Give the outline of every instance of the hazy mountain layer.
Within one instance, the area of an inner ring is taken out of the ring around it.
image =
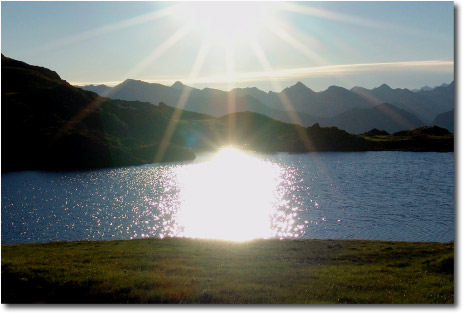
[[[409,112],[402,110],[391,104],[382,104],[366,109],[356,108],[329,119],[320,119],[320,126],[336,126],[349,132],[359,134],[365,132],[366,129],[370,130],[374,128],[384,130],[390,133],[396,132],[400,130],[410,129],[414,129],[425,125],[425,123]]]
[[[171,106],[183,109],[207,114],[218,117],[230,113],[245,111],[251,111],[263,113],[268,113],[269,108],[267,108],[260,102],[251,96],[236,94],[208,88],[201,90],[186,86],[178,82],[170,87],[159,84],[151,83],[135,80],[127,80],[109,89],[103,89],[100,84],[99,88],[84,86],[83,89],[95,91],[102,96],[106,96],[111,98],[132,101],[145,101],[155,104],[163,102]]]
[[[355,87],[350,90],[344,88],[333,86],[322,92],[316,92],[299,82],[293,86],[285,89],[281,93],[271,92],[267,93],[256,88],[237,88],[228,92],[207,88],[201,90],[186,86],[177,81],[172,87],[133,80],[127,80],[113,88],[98,86],[85,86],[81,88],[94,91],[102,95],[117,99],[147,101],[155,104],[162,101],[172,106],[203,113],[218,117],[229,113],[249,111],[260,113],[285,122],[298,123],[306,127],[318,122],[322,125],[335,126],[356,133],[364,133],[374,127],[382,127],[386,130],[392,132],[403,129],[408,129],[431,123],[437,115],[453,109],[454,94],[454,84],[440,86],[432,89],[413,92],[407,89],[393,89],[385,85],[370,90],[360,87]],[[388,102],[394,112],[392,115],[378,106]]]
[[[453,110],[437,115],[433,122],[433,124],[438,126],[443,127],[447,129],[452,132],[454,132],[454,110]]]
[[[437,115],[437,114],[445,112],[453,109],[454,103],[454,83],[452,82],[448,87],[439,87],[432,90],[426,91],[413,92],[407,89],[391,89],[388,85],[384,84],[379,87],[370,90],[359,87],[355,87],[350,90],[355,93],[374,104],[389,103],[409,112],[414,114],[423,121],[430,124]]]

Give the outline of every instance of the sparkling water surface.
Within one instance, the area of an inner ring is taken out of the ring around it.
[[[180,162],[78,172],[22,172],[2,174],[1,193],[1,240],[2,244],[75,240],[96,240],[129,239],[166,236],[242,240],[258,238],[300,238],[359,239],[448,242],[454,240],[454,153],[375,152],[286,154],[263,154],[224,149],[217,153],[202,154],[193,162]]]

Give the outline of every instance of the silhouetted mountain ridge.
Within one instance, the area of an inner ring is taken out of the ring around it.
[[[435,89],[439,87],[447,87],[450,85],[446,83],[443,83],[439,86],[431,87],[427,85],[422,87],[418,89],[412,89],[413,92],[428,91],[434,90]]]
[[[137,165],[155,162],[190,160],[195,158],[194,151],[216,149],[221,146],[230,144],[253,150],[274,152],[357,151],[392,149],[422,151],[453,151],[453,135],[446,135],[439,139],[434,136],[421,136],[417,138],[371,140],[364,136],[353,135],[334,127],[321,127],[317,124],[306,128],[297,124],[281,122],[262,114],[248,111],[232,113],[217,117],[171,107],[164,103],[157,105],[147,102],[110,99],[70,85],[59,77],[55,72],[2,56],[2,171],[29,170],[77,170],[107,167]],[[138,88],[144,85],[134,80],[127,80],[122,85]],[[218,94],[218,100],[223,101],[229,94],[214,90],[207,91]],[[262,104],[250,96],[244,96],[248,106],[254,100],[257,108]],[[156,84],[156,88],[168,91],[172,88]],[[198,92],[195,88],[191,93]]]
[[[133,81],[133,84],[138,84],[137,89],[132,86],[126,87],[124,83],[114,87],[114,91],[106,95],[112,98],[145,101],[156,103],[162,101],[176,107],[183,104],[182,108],[215,116],[236,112],[251,111],[264,114],[285,122],[299,123],[303,126],[309,126],[317,122],[342,128],[352,124],[357,120],[350,112],[355,109],[372,109],[377,106],[387,103],[401,109],[396,114],[405,114],[405,116],[397,116],[398,121],[392,121],[389,116],[378,117],[381,110],[360,111],[365,119],[390,121],[392,122],[384,127],[390,131],[396,131],[398,126],[405,127],[406,123],[401,123],[400,120],[415,120],[410,125],[430,124],[438,114],[449,111],[453,108],[453,83],[447,86],[441,86],[429,91],[413,92],[407,89],[394,89],[385,84],[371,90],[360,87],[354,87],[350,90],[336,86],[331,86],[324,91],[316,92],[299,82],[292,86],[286,88],[279,93],[271,91],[267,93],[256,88],[236,88],[228,92],[210,88],[205,88],[201,90],[189,87],[178,81],[169,87],[158,84],[151,84]],[[182,93],[187,87],[190,94],[185,104],[179,102]],[[356,132],[362,133],[370,129],[356,127]],[[352,126],[345,130],[352,131]],[[374,115],[368,117],[369,112]]]
[[[94,92],[101,96],[106,96],[109,92],[111,89],[112,88],[108,86],[103,84],[99,84],[101,85],[87,85],[85,89],[86,90]]]

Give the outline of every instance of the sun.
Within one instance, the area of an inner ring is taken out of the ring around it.
[[[184,23],[193,31],[198,33],[206,39],[216,43],[229,43],[247,39],[251,39],[275,20],[276,7],[273,3],[253,2],[234,2],[193,2],[180,4],[176,7],[175,16]]]

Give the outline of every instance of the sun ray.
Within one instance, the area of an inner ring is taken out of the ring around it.
[[[321,44],[318,41],[310,37],[306,34],[301,33],[297,28],[281,21],[275,21],[277,22],[267,26],[268,29],[275,35],[290,44],[292,47],[305,56],[311,61],[315,63],[317,67],[326,66],[330,63],[319,54],[315,52],[315,49],[308,48],[308,46],[317,46]],[[294,9],[300,9],[299,13],[341,20],[342,21],[355,21],[355,18],[350,16],[340,15],[332,12],[319,9],[309,8],[306,6],[295,5]],[[336,43],[342,51],[352,51],[353,47],[342,43],[340,38],[328,38],[328,42]],[[345,79],[343,75],[337,75],[336,71],[333,74],[338,80],[346,85],[350,85],[352,81]],[[324,33],[324,40],[327,40],[328,33]],[[295,36],[303,38],[303,41],[295,37]],[[293,4],[289,4],[289,8],[291,8]],[[309,42],[308,45],[301,42]]]
[[[310,5],[291,2],[285,2],[280,6],[280,10],[287,11],[297,14],[329,20],[345,24],[348,24],[364,28],[391,31],[399,33],[407,33],[412,36],[417,36],[420,32],[394,24],[385,22],[382,22],[368,18],[327,10]],[[349,55],[355,55],[358,48],[347,42],[343,36],[334,36],[329,32],[323,32],[323,41],[330,45],[333,45],[332,49],[343,51]],[[371,51],[376,50],[376,53],[380,53],[383,49],[375,45],[374,45],[370,47]],[[336,77],[342,82],[344,82],[342,78]]]
[[[167,127],[161,140],[155,156],[153,162],[160,162],[163,158],[169,145],[182,113],[185,106],[192,91],[192,89],[187,87],[183,89],[183,90],[176,107],[170,119]],[[198,76],[198,74],[210,49],[210,42],[206,41],[203,41],[197,55],[190,74],[190,79],[193,79]]]
[[[311,5],[307,5],[307,2],[303,4],[292,2],[283,2],[277,7],[282,11],[286,11],[298,14],[302,14],[308,16],[317,17],[330,20],[368,28],[374,28],[380,30],[394,31],[398,33],[405,33],[411,36],[415,36],[422,37],[428,40],[431,38],[440,38],[442,35],[437,32],[428,32],[424,33],[416,29],[401,25],[384,22],[349,14],[335,12],[315,7]]]
[[[315,7],[310,5],[304,4],[304,5],[292,2],[285,2],[279,7],[281,11],[282,10],[289,11],[294,13],[317,17],[351,24],[355,25],[359,25],[364,27],[384,29],[399,29],[396,25],[388,23],[380,22],[373,20],[343,13],[339,13]]]
[[[304,145],[308,151],[316,151],[316,148],[308,136],[305,128],[301,126],[302,124],[292,105],[290,100],[284,93],[280,92],[279,95],[280,100],[283,105],[288,113],[289,117],[294,124],[299,124],[297,125],[301,127],[295,127],[298,134]],[[259,62],[266,72],[272,73],[273,70],[259,42],[257,41],[248,41],[251,47]],[[276,90],[281,90],[281,86],[277,80],[271,80],[272,84]]]
[[[227,77],[235,77],[234,51],[232,45],[228,46],[226,52],[226,59]],[[233,143],[236,139],[235,132],[236,134],[236,115],[230,114],[228,120],[228,131],[229,141]],[[236,92],[227,92],[227,102],[228,112],[232,113],[236,111],[237,104],[236,103]],[[232,89],[231,88],[234,84],[233,80],[230,79],[228,83],[228,89]]]
[[[36,53],[48,51],[60,48],[97,37],[101,36],[137,25],[153,21],[165,17],[172,16],[176,11],[176,6],[170,6],[165,8],[157,10],[121,21],[86,31],[51,42],[46,43],[31,49],[30,53]]]
[[[309,136],[308,136],[306,128],[302,127],[295,127],[299,137],[307,150],[312,152],[315,156],[314,160],[317,164],[318,168],[323,172],[325,177],[332,182],[332,180],[328,173],[324,164],[321,159],[320,155],[318,153],[317,148],[313,143]],[[265,71],[273,72],[270,63],[269,63],[263,50],[259,43],[256,41],[250,43],[253,50]],[[302,125],[299,118],[297,114],[294,110],[290,100],[283,92],[280,92],[279,95],[281,102],[288,112],[288,115],[292,121],[296,124]],[[276,79],[271,81],[271,82],[276,90],[281,90],[281,86]]]
[[[316,161],[318,166],[320,170],[327,174],[326,169],[319,156],[317,152],[317,148],[309,137],[304,127],[300,126],[301,127],[295,127],[299,137],[308,151],[312,151],[317,157],[313,159]],[[265,71],[272,72],[272,69],[262,48],[258,42],[255,41],[250,43],[252,49]],[[299,118],[297,114],[294,110],[290,100],[284,93],[280,92],[279,96],[281,102],[288,112],[288,114],[293,123],[300,125],[302,125]],[[270,81],[276,90],[281,90],[281,86],[277,80]],[[324,175],[329,179],[329,175]]]
[[[286,42],[290,44],[292,48],[296,49],[299,52],[305,56],[311,61],[318,65],[323,65],[328,64],[325,59],[324,59],[313,49],[308,48],[308,45],[302,43],[307,40],[302,41],[295,38],[291,33],[293,33],[294,33],[295,29],[291,29],[291,32],[287,31],[284,26],[280,22],[275,24],[268,25],[268,29],[275,35]],[[311,45],[318,44],[313,38],[309,43]]]
[[[89,103],[73,117],[64,123],[64,125],[57,131],[52,140],[52,141],[56,141],[57,140],[63,136],[70,130],[74,128],[77,125],[90,114],[94,112],[105,100],[105,99],[101,97],[97,97]]]
[[[180,28],[171,36],[148,55],[134,68],[126,74],[126,77],[129,78],[135,77],[144,69],[165,53],[176,43],[186,36],[191,30],[186,24]]]
[[[327,65],[329,63],[313,49],[308,48],[308,45],[302,43],[308,41],[310,46],[319,44],[315,39],[311,38],[307,38],[307,35],[302,34],[294,27],[290,25],[285,26],[282,22],[277,21],[277,23],[269,25],[268,28],[273,34],[288,43],[291,47],[295,49],[310,60],[315,63],[318,67]],[[336,75],[336,78],[344,84],[348,85],[352,82],[347,80],[341,75]],[[303,37],[304,40],[297,39],[293,34],[296,34]],[[284,28],[290,28],[287,30]]]

